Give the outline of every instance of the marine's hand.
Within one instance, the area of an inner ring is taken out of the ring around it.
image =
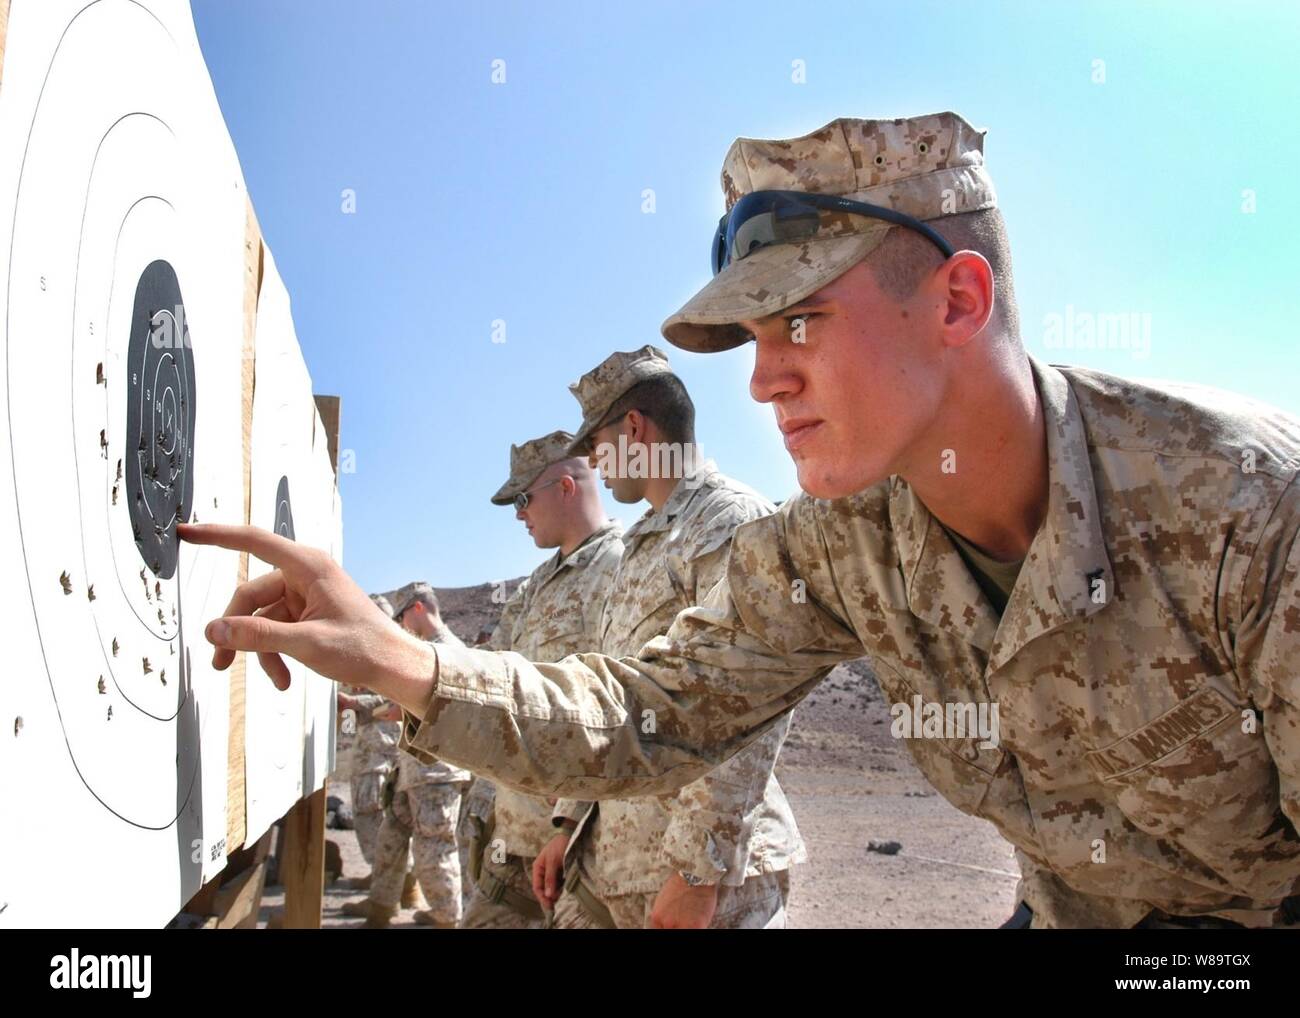
[[[650,919],[650,928],[704,929],[710,925],[716,911],[719,884],[696,886],[689,885],[678,873],[673,873],[664,884],[655,900]]]
[[[534,894],[537,900],[548,910],[553,909],[560,895],[563,882],[563,865],[564,855],[570,839],[569,832],[561,832],[550,840],[536,859],[533,866],[532,881]]]
[[[326,552],[299,544],[254,526],[179,524],[179,538],[190,543],[211,545],[249,553],[275,567],[271,572],[239,585],[223,616],[208,623],[204,634],[216,648],[212,666],[224,670],[233,662],[237,651],[254,651],[277,688],[287,689],[291,677],[281,655],[288,654],[319,674],[336,681],[373,689],[423,717],[431,698],[436,659],[431,646],[398,628]]]

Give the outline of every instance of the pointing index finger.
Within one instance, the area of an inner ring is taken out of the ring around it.
[[[249,553],[279,569],[292,581],[304,578],[309,571],[308,548],[284,537],[254,526],[219,524],[177,524],[177,533],[180,539],[192,544],[209,545]]]

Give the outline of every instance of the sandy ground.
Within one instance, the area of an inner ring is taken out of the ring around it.
[[[837,668],[796,710],[789,739],[777,768],[808,849],[808,863],[795,869],[789,914],[792,927],[883,927],[916,928],[994,927],[1013,911],[1018,869],[1010,846],[989,822],[962,815],[933,790],[913,763],[904,743],[891,737],[889,709],[865,661]],[[896,855],[868,851],[870,841],[896,841],[902,846]]]
[[[888,707],[864,665],[838,667],[798,709],[778,770],[807,846],[809,861],[794,871],[788,921],[792,928],[862,927],[915,928],[994,927],[1011,913],[1018,873],[1010,846],[989,823],[960,814],[930,788],[913,764],[904,744],[890,737]],[[363,893],[342,890],[335,886],[326,887],[322,926],[329,928],[359,928],[362,922],[339,913],[343,902],[363,898]],[[365,874],[367,869],[352,831],[327,830],[327,837],[340,845],[346,876]],[[263,901],[262,922],[284,901],[281,887],[269,887]],[[898,841],[902,847],[894,856],[867,850],[870,841]],[[418,929],[407,910],[399,915],[392,928]],[[347,785],[331,784],[329,793],[347,800]]]

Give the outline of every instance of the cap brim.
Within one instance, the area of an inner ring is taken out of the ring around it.
[[[592,433],[597,429],[598,419],[588,422],[584,421],[582,426],[568,446],[566,451],[569,456],[587,456],[586,447]]]
[[[813,240],[798,244],[776,244],[760,249],[740,261],[731,263],[662,324],[661,334],[674,346],[693,352],[716,352],[733,348],[746,342],[747,333],[735,323],[767,317],[809,296],[845,272],[879,245],[892,225],[881,222],[878,229],[837,237]]]
[[[511,504],[516,496],[526,490],[541,474],[546,469],[544,467],[521,479],[509,478],[490,499],[492,504],[502,506]]]

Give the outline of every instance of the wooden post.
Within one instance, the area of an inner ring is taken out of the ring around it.
[[[0,0],[0,82],[2,82],[4,55],[10,9],[10,0]]]
[[[255,384],[255,339],[257,310],[263,271],[263,246],[256,216],[249,201],[246,214],[245,266],[241,376],[241,406],[243,473],[243,523],[248,524],[251,519],[251,442],[253,399]],[[246,663],[244,653],[238,653],[230,669],[230,701],[228,747],[227,831],[227,853],[231,852],[243,845],[247,835],[247,805],[245,741],[245,709]],[[240,553],[238,582],[243,583],[248,579],[248,554]]]
[[[338,446],[341,404],[341,397],[317,394],[313,397],[327,435],[327,446],[331,464],[336,474],[337,482],[338,460]]]
[[[322,787],[308,797],[298,801],[283,819],[283,847],[280,853],[279,874],[285,893],[283,928],[320,928],[324,883],[324,852],[326,803],[326,787]]]

